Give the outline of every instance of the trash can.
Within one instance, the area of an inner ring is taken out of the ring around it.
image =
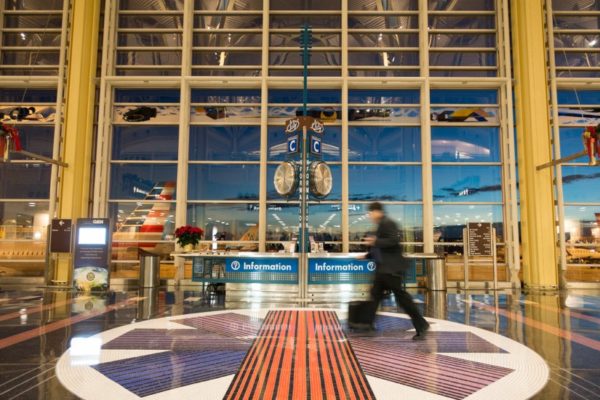
[[[438,256],[435,258],[425,258],[424,260],[426,267],[426,280],[428,289],[434,291],[445,291],[447,288],[447,280],[445,264],[445,258],[442,256]]]
[[[447,289],[447,281],[445,264],[445,260],[444,256],[433,253],[404,253],[404,258],[424,260],[423,261],[426,273],[426,287],[430,290],[438,290],[442,291]]]
[[[139,288],[155,288],[159,286],[160,278],[160,256],[156,254],[140,249],[139,250],[140,271],[139,274]]]

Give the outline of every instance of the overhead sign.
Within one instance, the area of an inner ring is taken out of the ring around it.
[[[321,138],[315,135],[311,135],[311,144],[310,151],[312,154],[319,155],[321,154]]]
[[[72,219],[53,219],[51,224],[50,247],[50,253],[71,253],[72,229]]]
[[[490,257],[493,256],[492,241],[492,223],[468,223],[468,256],[486,256]]]
[[[288,153],[297,153],[299,150],[298,141],[298,137],[299,136],[296,135],[288,137],[287,142],[287,149]]]
[[[259,272],[282,273],[298,273],[298,259],[294,258],[226,258],[226,272]]]
[[[110,223],[109,219],[101,218],[95,219],[78,219],[76,229],[73,281],[76,289],[85,291],[96,290],[107,290],[109,285]]]
[[[370,260],[363,260],[352,258],[309,258],[309,273],[351,273],[355,274],[360,273],[362,274],[367,273],[374,273],[376,269],[376,265],[374,261]]]

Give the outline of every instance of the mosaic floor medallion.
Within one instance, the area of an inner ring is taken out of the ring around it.
[[[442,320],[429,319],[432,328],[425,341],[412,341],[414,333],[409,319],[403,314],[379,313],[376,332],[357,332],[346,329],[345,311],[313,309],[265,309],[261,310],[230,310],[155,319],[119,327],[88,338],[73,338],[70,349],[58,361],[57,376],[70,391],[85,399],[229,399],[233,400],[326,399],[487,399],[527,399],[544,387],[549,375],[548,367],[540,356],[525,346],[508,338],[477,328]]]

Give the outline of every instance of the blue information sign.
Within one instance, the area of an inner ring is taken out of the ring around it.
[[[298,273],[298,260],[294,258],[226,258],[226,272],[259,272],[282,273]]]
[[[309,273],[352,273],[356,274],[372,273],[376,271],[376,265],[374,261],[370,260],[361,260],[353,258],[309,258]]]

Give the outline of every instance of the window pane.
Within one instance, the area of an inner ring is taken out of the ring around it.
[[[285,51],[287,52],[269,51],[269,65],[293,65],[302,66],[303,64],[302,51]],[[310,59],[310,65],[330,65],[337,66],[341,65],[341,53],[333,51],[324,52],[320,51],[312,51]]]
[[[119,10],[155,10],[159,11],[168,10],[183,10],[183,6],[184,0],[165,0],[158,2],[149,2],[145,0],[120,0],[119,5]]]
[[[387,204],[383,206],[388,216],[396,222],[400,230],[400,236],[399,240],[402,242],[419,242],[423,240],[423,218],[421,205],[393,205]],[[350,241],[361,241],[363,237],[375,231],[376,227],[367,216],[368,204],[350,204],[349,219]]]
[[[365,48],[374,47],[418,47],[419,43],[419,38],[418,33],[404,33],[403,32],[390,34],[390,33],[348,33],[349,47],[356,47]]]
[[[54,131],[54,126],[38,126],[21,124],[18,128],[20,140],[24,150],[52,158]],[[25,159],[28,158],[20,154],[11,154],[11,159]]]
[[[430,35],[431,47],[435,48],[456,47],[490,47],[492,48],[496,46],[496,38],[495,34],[478,34],[462,33],[458,34],[452,33],[436,33]]]
[[[115,102],[142,103],[178,103],[180,99],[179,89],[160,90],[162,89],[117,89],[115,92]]]
[[[2,51],[2,62],[6,65],[59,65],[59,51],[46,51],[36,50],[34,51]]]
[[[153,202],[119,203],[113,202],[109,203],[109,216],[114,223],[114,230],[113,241],[151,241],[174,240],[173,234],[175,227],[175,202]],[[142,247],[154,247],[160,245],[156,243],[144,243]]]
[[[250,124],[260,124],[260,106],[248,106],[244,107],[226,106],[210,106],[192,106],[191,111],[190,119],[192,123],[214,123],[217,121],[224,123],[229,123],[238,122]]]
[[[561,157],[565,157],[574,154],[578,153],[584,150],[582,139],[583,128],[579,127],[575,128],[564,128],[563,126],[560,130]],[[588,156],[583,156],[568,162],[572,163],[579,162],[583,162],[587,163],[589,160]]]
[[[182,44],[182,33],[139,33],[118,33],[118,46],[129,46],[136,47],[140,46],[151,47],[180,47]]]
[[[204,231],[203,240],[227,240],[258,241],[258,216],[259,212],[257,204],[189,204],[187,207],[187,223],[193,226],[201,227]]]
[[[496,66],[496,54],[493,52],[461,52],[457,51],[451,52],[438,52],[430,51],[430,65],[433,66]]]
[[[190,165],[189,170],[188,191],[189,189],[188,198],[192,200],[258,200],[259,184],[259,165]]]
[[[17,33],[3,32],[2,39],[3,46],[27,47],[32,46],[60,46],[61,37],[61,33],[33,33],[25,32]]]
[[[453,15],[429,15],[429,29],[495,29],[495,16],[491,15],[467,15],[463,16]]]
[[[598,245],[600,242],[600,204],[593,206],[565,206],[565,221],[566,241],[570,244],[594,244]],[[575,254],[568,254],[573,258]],[[600,256],[596,261],[600,261]]]
[[[349,199],[357,201],[372,201],[376,200],[385,201],[420,201],[422,197],[421,166],[401,166],[357,165],[349,165]]]
[[[500,142],[499,129],[492,127],[432,127],[432,160],[440,162],[456,161],[463,162],[467,161],[480,162],[500,162]]]
[[[262,59],[262,54],[258,51],[231,51],[193,51],[192,62],[195,65],[212,65],[216,66],[239,65],[261,65]]]
[[[342,241],[341,222],[341,204],[310,204],[308,208],[308,223],[309,235],[317,242]]]
[[[200,29],[210,29],[214,30],[223,29],[262,29],[262,15],[260,14],[247,16],[233,15],[221,15],[209,14],[207,15],[194,15],[194,27]]]
[[[177,160],[178,142],[178,126],[117,126],[114,128],[112,160]]]
[[[391,66],[419,66],[419,55],[418,51],[412,52],[407,51],[403,52],[378,51],[368,52],[363,51],[356,52],[351,51],[348,53],[349,65],[384,66],[386,67]]]
[[[341,17],[337,15],[309,15],[305,16],[291,15],[270,15],[270,28],[273,29],[300,28],[305,25],[309,25],[314,29],[341,28]]]
[[[468,11],[485,10],[490,11],[495,10],[495,0],[479,0],[475,1],[469,0],[428,0],[428,9],[438,11]]]
[[[5,0],[5,10],[21,10],[25,11],[34,10],[62,10],[63,6],[63,0]]]
[[[463,238],[462,230],[465,228],[468,222],[491,222],[496,230],[498,243],[503,240],[503,215],[502,206],[498,205],[434,205],[433,211],[434,215],[434,240],[437,242],[462,242]]]
[[[418,104],[420,100],[420,94],[419,90],[368,90],[363,89],[359,90],[349,90],[349,103],[353,103],[368,104],[374,106],[378,104]]]
[[[576,166],[565,166],[563,169],[563,182],[564,202],[598,202],[599,198],[597,190],[591,190],[591,187],[597,189],[598,178],[600,178],[600,173],[597,168],[586,166],[574,167]]]
[[[262,46],[262,35],[259,33],[214,33],[194,33],[194,39],[193,46],[204,47],[258,47]]]
[[[4,20],[4,28],[38,28],[42,29],[55,28],[61,28],[62,22],[62,14],[53,14],[51,15],[5,15]]]
[[[348,8],[352,11],[414,11],[418,10],[418,0],[389,0],[384,2],[378,2],[372,1],[368,2],[360,1],[349,1]]]
[[[181,14],[175,15],[160,15],[119,15],[119,28],[134,29],[136,28],[141,29],[183,29],[183,17]]]
[[[270,0],[270,9],[273,10],[341,10],[341,0],[329,0],[325,1],[319,0]]]
[[[49,197],[50,177],[51,168],[49,165],[37,164],[30,164],[0,163],[0,198],[11,199],[46,199]]]
[[[501,174],[501,168],[494,166],[434,166],[432,167],[434,201],[443,202],[502,202]]]
[[[192,126],[190,129],[190,137],[189,150],[190,160],[225,160],[239,161],[260,160],[260,127],[256,126],[251,127],[243,126]]]
[[[487,104],[498,104],[498,90],[488,90],[482,89],[480,90],[431,90],[431,104],[468,104],[472,103]]]
[[[270,161],[282,161],[287,159],[287,138],[291,135],[284,133],[284,126],[269,126],[268,137],[268,146],[269,150],[268,159]],[[329,126],[325,128],[325,133],[322,140],[322,146],[321,146],[323,161],[341,161],[341,127],[335,126]]]
[[[350,161],[420,161],[421,157],[421,139],[419,127],[414,127],[350,126],[348,144],[349,148],[348,153],[348,157]]]
[[[225,89],[219,90],[195,89],[192,92],[191,102],[208,103],[261,103],[261,95],[260,90],[252,89]]]
[[[46,240],[47,234],[46,230],[49,223],[49,219],[48,202],[33,201],[31,202],[0,202],[0,239],[5,240]]]
[[[269,103],[297,103],[302,104],[303,100],[302,94],[303,96],[302,90],[284,89],[274,89],[269,91]],[[341,103],[341,94],[339,90],[327,90],[318,89],[308,91],[308,103]]]
[[[181,52],[177,51],[117,51],[116,64],[121,65],[181,65]]]
[[[278,32],[270,34],[270,47],[298,47],[299,33],[288,33]],[[313,33],[312,38],[312,48],[325,47],[339,47],[341,42],[340,37],[340,33]],[[258,45],[261,45],[260,40]]]
[[[160,191],[164,187],[170,185],[174,186],[176,179],[176,165],[136,164],[111,164],[111,181],[110,199],[143,199],[155,192]],[[176,195],[173,189],[172,198]]]
[[[283,203],[279,204],[268,204],[267,209],[267,241],[288,241],[292,240],[296,237],[298,232],[299,210],[299,204],[290,203]]]
[[[348,28],[351,29],[418,29],[418,16],[414,15],[379,15],[375,14],[373,15],[349,15],[348,20]]]
[[[558,90],[558,104],[569,104],[573,105],[584,104],[591,104],[596,105],[600,104],[600,91],[596,90]]]

